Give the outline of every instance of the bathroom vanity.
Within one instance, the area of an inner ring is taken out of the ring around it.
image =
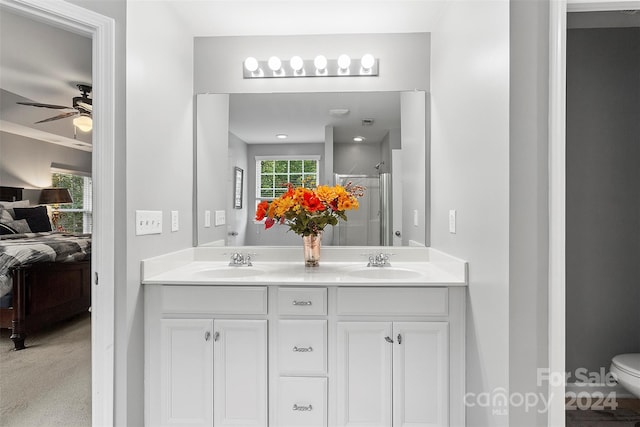
[[[390,265],[367,268],[368,258],[381,248],[323,248],[321,264],[316,268],[304,268],[301,248],[240,247],[207,248],[199,247],[147,260],[142,262],[145,306],[145,417],[147,426],[275,426],[282,427],[323,426],[464,426],[465,306],[467,263],[429,248],[391,248]],[[246,262],[230,267],[231,258],[240,256]]]

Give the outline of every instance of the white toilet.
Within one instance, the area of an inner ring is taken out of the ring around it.
[[[615,356],[612,360],[610,371],[616,381],[627,390],[640,399],[640,353],[630,353]]]

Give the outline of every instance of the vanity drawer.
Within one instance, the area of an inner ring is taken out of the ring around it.
[[[279,314],[284,315],[327,315],[327,288],[278,288],[278,306]]]
[[[277,424],[280,427],[327,427],[327,378],[305,378],[283,377],[279,379],[278,417]]]
[[[279,320],[278,325],[278,363],[280,375],[325,375],[327,368],[327,352],[326,348],[327,336],[327,320]]]
[[[391,287],[387,288],[371,287],[340,287],[337,291],[337,314],[342,315],[383,315],[444,316],[448,314],[448,288],[413,288]]]
[[[267,314],[267,287],[215,286],[162,286],[162,312],[167,313],[203,313],[226,314]]]

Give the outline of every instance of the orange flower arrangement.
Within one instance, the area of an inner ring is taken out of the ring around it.
[[[265,228],[268,229],[277,223],[288,225],[291,230],[302,236],[317,235],[328,225],[337,225],[339,219],[347,221],[346,211],[359,209],[358,197],[364,196],[364,187],[349,184],[345,187],[338,185],[332,187],[324,185],[318,186],[314,189],[302,187],[295,187],[291,184],[287,185],[288,189],[282,196],[270,202],[264,200],[258,204],[255,218],[259,221],[265,220]]]

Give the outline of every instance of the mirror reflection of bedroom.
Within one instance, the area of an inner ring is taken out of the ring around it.
[[[0,415],[3,425],[91,425],[91,283],[92,179],[92,39],[12,13],[0,6],[0,390]]]

